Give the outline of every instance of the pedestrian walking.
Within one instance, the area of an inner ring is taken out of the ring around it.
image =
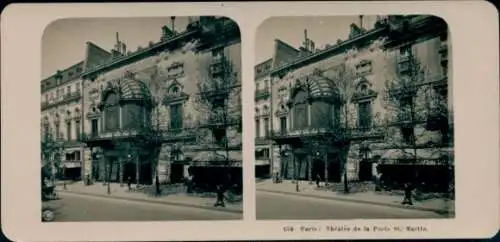
[[[128,190],[131,191],[131,184],[132,180],[131,182],[131,178],[132,177],[128,176],[127,181]]]
[[[224,198],[224,193],[223,189],[221,185],[217,185],[216,191],[217,195],[217,199],[215,205],[214,203],[214,207],[219,207],[217,206],[225,207]]]
[[[319,174],[317,174],[316,177],[316,184],[319,189],[320,185],[321,178]]]
[[[412,200],[412,188],[410,183],[408,181],[404,186],[404,197],[402,202],[403,206],[404,204],[413,205]]]
[[[161,194],[160,184],[158,176],[156,176],[155,183],[156,191],[155,195],[158,196]]]

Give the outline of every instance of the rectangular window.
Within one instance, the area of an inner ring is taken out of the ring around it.
[[[182,129],[183,116],[182,109],[182,104],[174,104],[170,106],[170,129],[174,130],[178,130]]]
[[[75,159],[76,161],[80,161],[81,160],[81,156],[80,151],[75,151]]]
[[[45,141],[48,141],[49,135],[49,127],[50,126],[46,125],[44,127],[44,135]]]
[[[56,135],[54,136],[58,139],[62,138],[60,136],[59,124],[57,124],[59,123],[55,124],[55,129]]]
[[[281,133],[285,133],[287,130],[287,121],[286,117],[281,117],[280,120],[280,131]]]
[[[126,104],[122,106],[121,114],[122,116],[122,128],[125,129],[129,129],[140,128],[145,123],[144,120],[144,115],[142,107],[138,105],[134,104]]]
[[[256,120],[255,121],[255,127],[256,133],[255,135],[257,138],[260,137],[260,120],[258,119]]]
[[[67,129],[66,131],[67,135],[67,139],[69,142],[72,138],[71,133],[72,130],[71,129],[71,121],[67,122]]]
[[[77,120],[75,122],[75,132],[76,138],[77,140],[81,140],[80,124],[80,122],[81,121]]]
[[[222,128],[218,128],[220,129],[215,129],[213,132],[214,140],[215,138],[215,143],[220,146],[225,146],[226,144],[227,139],[226,134],[226,129]]]
[[[71,86],[67,86],[67,95],[69,96],[71,93]]]
[[[222,48],[216,48],[212,50],[212,56],[215,57],[222,56],[223,52],[224,49]]]
[[[341,127],[340,124],[341,110],[341,106],[339,105],[335,105],[334,108],[333,113],[334,125],[336,128],[340,128]]]
[[[409,45],[404,45],[406,46],[402,46],[400,49],[400,55],[403,56],[407,56],[411,54],[411,46]]]
[[[269,137],[270,133],[269,124],[269,118],[265,118],[264,120],[264,124],[265,128],[264,127],[265,131],[265,136],[266,138]]]
[[[304,104],[296,104],[294,110],[294,121],[293,123],[294,129],[304,129],[307,127],[308,123],[307,106]]]
[[[98,135],[98,121],[97,119],[93,119],[91,122],[91,131],[92,137],[97,137]]]
[[[405,143],[409,144],[413,144],[414,140],[414,128],[412,127],[402,127],[401,130],[402,136]]]
[[[360,128],[369,128],[371,125],[371,102],[362,102],[358,104],[358,124]]]
[[[256,160],[269,159],[269,150],[268,148],[265,148],[261,149],[255,150],[255,158]]]

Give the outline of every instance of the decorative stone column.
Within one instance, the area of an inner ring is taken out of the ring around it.
[[[140,182],[140,160],[138,155],[136,153],[135,157],[136,169],[136,185],[139,186]]]
[[[184,165],[183,176],[184,177],[188,177],[190,176],[189,171],[190,165]]]
[[[312,175],[312,159],[313,155],[312,154],[308,154],[308,179],[310,184],[314,183],[313,182]]]

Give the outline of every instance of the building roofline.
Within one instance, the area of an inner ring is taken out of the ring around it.
[[[100,50],[105,52],[111,55],[111,52],[108,51],[101,47],[95,43],[91,41],[86,41],[87,46],[88,45],[92,45],[97,48],[100,49]]]
[[[348,39],[339,43],[319,51],[302,57],[299,57],[290,63],[284,64],[275,68],[270,71],[270,74],[273,75],[280,73],[289,69],[298,68],[308,64],[307,63],[316,59],[322,59],[326,58],[331,55],[338,53],[338,51],[356,44],[356,42],[360,41],[367,38],[379,35],[389,30],[391,28],[387,25],[385,25],[380,27],[369,30],[360,34],[354,38]],[[411,23],[411,24],[417,28],[422,28],[421,26],[427,24],[426,21],[432,21],[434,16],[430,15],[427,15],[421,18],[417,18],[416,21]]]
[[[255,65],[255,67],[256,67],[266,64],[268,62],[272,62],[272,59],[274,58],[270,57],[268,58],[263,61],[262,61]]]
[[[62,70],[59,70],[60,72],[64,72],[79,65],[83,65],[84,61],[80,61],[75,64],[69,66]],[[43,82],[49,80],[51,78],[55,77],[56,73],[57,75],[57,70],[55,73],[41,80],[41,82]],[[82,69],[83,71],[83,68]]]
[[[188,37],[199,31],[199,29],[193,29],[195,30],[185,31],[173,36],[165,40],[152,45],[147,47],[142,50],[134,52],[129,55],[122,56],[112,60],[106,63],[89,69],[84,71],[81,76],[84,78],[95,73],[103,71],[109,69],[113,69],[117,66],[121,64],[125,63],[133,59],[138,58],[156,49],[160,49],[165,47],[174,42],[180,39]]]
[[[296,48],[282,40],[278,38],[273,39],[276,41],[274,42],[278,42],[283,45],[284,45],[289,48],[293,50],[298,53],[300,52],[300,50]]]
[[[299,57],[291,62],[280,66],[270,71],[272,75],[283,71],[290,68],[299,67],[303,66],[306,62],[310,61],[316,58],[326,58],[324,57],[335,53],[344,48],[353,44],[358,41],[371,36],[379,34],[386,30],[386,27],[382,27],[380,28],[376,28],[365,32],[351,39],[349,39],[314,53],[301,57]]]

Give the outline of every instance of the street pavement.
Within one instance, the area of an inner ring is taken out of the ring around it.
[[[288,219],[292,220],[309,219],[389,219],[429,218],[447,218],[447,216],[438,214],[433,212],[384,206],[334,200],[275,193],[256,190],[256,219]]]
[[[111,198],[96,197],[85,195],[62,193],[60,195],[61,199],[47,202],[49,206],[55,209],[55,222],[60,222],[101,221],[150,221],[195,220],[237,220],[242,219],[242,214],[213,210],[193,208],[180,206],[150,203],[146,202],[130,201]]]

